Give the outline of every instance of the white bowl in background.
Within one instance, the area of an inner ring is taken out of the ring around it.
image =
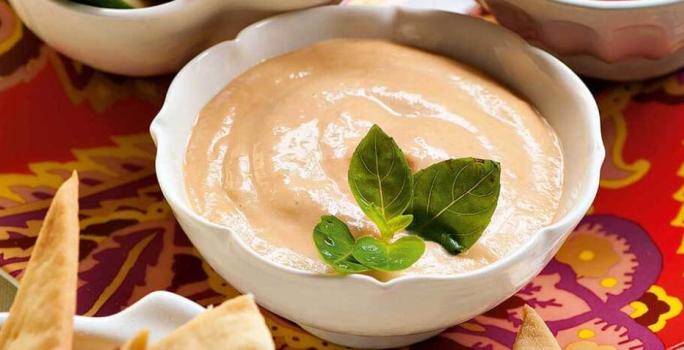
[[[243,30],[235,40],[223,42],[203,52],[184,67],[172,82],[163,107],[151,125],[151,133],[157,145],[156,170],[161,188],[176,217],[190,239],[213,268],[237,289],[254,294],[258,303],[270,310],[297,323],[312,333],[335,343],[364,348],[398,347],[425,339],[449,327],[493,308],[531,280],[544,267],[589,208],[596,193],[604,150],[601,139],[598,109],[588,89],[572,71],[551,55],[534,47],[503,27],[475,18],[446,12],[388,7],[335,6],[318,8],[277,16],[257,23]],[[333,276],[300,271],[273,263],[258,255],[229,228],[208,221],[193,211],[186,196],[183,175],[185,148],[197,116],[204,105],[235,77],[261,61],[327,39],[340,37],[381,38],[443,54],[474,66],[494,77],[531,102],[558,133],[564,151],[565,161],[563,193],[557,218],[537,233],[515,253],[479,270],[451,276],[403,276],[384,283],[365,275]]]
[[[580,74],[598,78],[620,81],[639,80],[663,75],[684,66],[684,0],[642,0],[620,1],[594,0],[482,0],[501,24],[513,30],[534,44],[553,53]]]
[[[205,310],[203,307],[179,295],[164,291],[158,291],[149,294],[119,313],[104,317],[96,317],[74,316],[74,350],[109,350],[116,349],[123,343],[131,338],[141,330],[146,329],[150,331],[150,338],[152,342],[161,338],[192,319]],[[0,326],[4,323],[8,315],[7,313],[0,313]]]
[[[41,39],[64,54],[97,69],[114,73],[137,76],[147,76],[175,72],[194,56],[211,45],[233,37],[244,27],[256,21],[280,12],[328,3],[331,0],[175,0],[155,6],[137,9],[109,9],[90,6],[66,0],[9,0],[21,20]]]

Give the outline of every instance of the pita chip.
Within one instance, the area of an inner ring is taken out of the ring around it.
[[[73,317],[76,309],[79,233],[78,206],[78,177],[75,171],[72,176],[58,189],[47,212],[19,287],[17,294],[5,323],[0,330],[0,350],[68,350],[72,348],[73,326]]]
[[[265,321],[251,295],[243,295],[227,301],[217,307],[207,310],[148,348],[148,350],[225,349],[254,350],[272,350],[276,348]]]
[[[511,350],[561,350],[555,338],[542,319],[532,308],[527,305],[523,306],[523,324],[519,330],[515,341]]]
[[[145,350],[147,347],[149,332],[148,330],[143,330],[138,332],[135,336],[123,345],[121,346],[120,350]]]

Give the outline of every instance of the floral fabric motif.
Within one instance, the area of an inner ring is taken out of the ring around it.
[[[493,310],[462,325],[453,328],[441,335],[464,346],[498,349],[504,349],[511,345],[520,322],[521,306],[525,303],[533,307],[544,318],[564,349],[580,349],[584,346],[600,349],[664,349],[662,343],[648,327],[654,325],[671,310],[681,313],[681,301],[672,299],[658,304],[658,300],[647,296],[661,268],[661,256],[647,233],[636,224],[623,219],[607,215],[587,216],[569,238],[554,260],[534,280],[508,301]],[[650,300],[644,314],[635,315],[630,304],[636,300]],[[653,314],[649,317],[642,317],[649,312]]]

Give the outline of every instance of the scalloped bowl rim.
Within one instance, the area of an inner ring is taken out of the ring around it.
[[[240,247],[258,260],[285,273],[309,277],[336,277],[359,282],[375,288],[386,289],[399,286],[406,283],[417,281],[445,280],[452,281],[476,279],[491,272],[502,269],[523,257],[537,241],[548,235],[559,232],[564,228],[571,227],[573,222],[579,221],[590,208],[598,188],[601,167],[605,154],[600,131],[600,119],[599,112],[593,97],[579,77],[560,61],[549,53],[526,43],[520,37],[506,29],[495,24],[487,23],[509,33],[529,48],[530,52],[544,59],[567,78],[572,79],[575,85],[582,88],[578,92],[584,104],[589,107],[593,125],[590,131],[590,138],[594,143],[591,158],[587,163],[591,165],[586,174],[587,181],[584,190],[575,201],[575,205],[552,223],[540,229],[514,252],[486,266],[466,272],[450,275],[407,275],[399,276],[388,281],[380,281],[370,276],[362,274],[353,274],[342,276],[306,271],[279,264],[265,258],[257,253],[242,238],[234,237]],[[228,45],[241,45],[249,33],[255,31],[267,23],[294,16],[304,16],[316,11],[327,11],[338,6],[323,6],[274,16],[255,23],[242,30],[235,39],[222,42],[207,49],[187,63],[175,77],[170,85],[163,105],[151,124],[150,132],[157,147],[156,168],[164,160],[166,136],[159,121],[170,118],[169,108],[171,98],[175,96],[174,92],[181,83],[182,77],[200,60],[205,56],[210,55],[218,48]],[[231,228],[210,221],[195,212],[189,205],[184,188],[182,191],[184,199],[178,203],[174,198],[167,195],[167,178],[158,175],[161,190],[171,205],[192,219],[210,227],[235,235]],[[392,7],[379,7],[351,6],[343,9],[347,11],[374,12],[378,16],[384,13],[415,13],[424,14],[445,12],[439,10]],[[467,16],[453,13],[453,15],[472,20],[480,20]],[[544,248],[551,251],[556,243]]]

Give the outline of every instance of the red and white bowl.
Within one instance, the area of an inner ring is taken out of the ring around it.
[[[684,66],[684,1],[678,0],[482,0],[501,24],[516,32],[535,45],[553,53],[580,74],[598,78],[622,81],[645,79],[665,74]]]

